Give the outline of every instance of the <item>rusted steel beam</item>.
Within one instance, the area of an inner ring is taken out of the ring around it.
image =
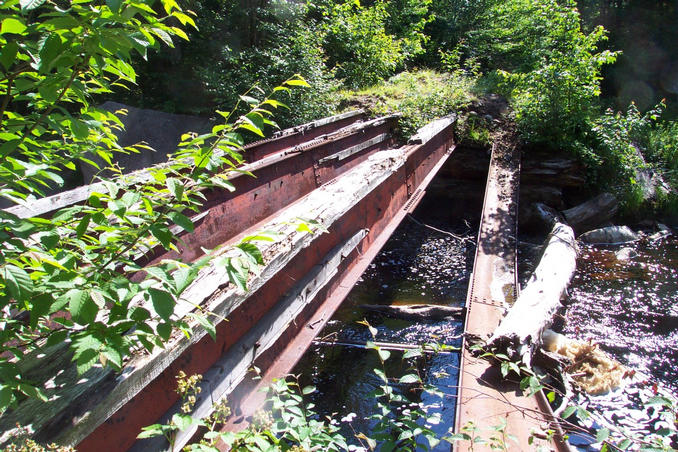
[[[294,202],[326,182],[332,180],[366,159],[374,152],[385,149],[393,143],[393,137],[397,116],[390,116],[349,126],[282,150],[244,167],[255,176],[251,177],[243,175],[230,180],[236,189],[232,192],[219,188],[205,193],[206,199],[202,208],[209,213],[195,224],[194,231],[180,235],[181,243],[176,244],[179,252],[167,252],[159,246],[138,263],[142,265],[168,258],[179,258],[185,261],[191,261],[203,255],[203,248],[210,249],[232,239],[254,225],[265,220],[286,206]],[[361,146],[366,143],[370,144],[350,156],[341,160],[331,159],[320,162],[350,147]],[[372,142],[375,137],[381,138]]]
[[[252,143],[244,147],[243,151],[246,161],[251,163],[282,150],[316,138],[321,135],[330,133],[355,123],[365,118],[365,112],[361,110],[355,110],[280,131],[270,138]],[[80,187],[33,201],[28,207],[19,205],[5,209],[7,211],[22,218],[46,216],[64,207],[84,202],[93,192],[106,193],[108,189],[101,183],[96,183]],[[145,181],[149,179],[148,168],[128,173],[125,177],[132,181],[136,180]]]
[[[247,336],[254,327],[232,339],[237,341],[205,374],[204,400],[199,400],[196,409],[202,415],[208,414],[213,401],[229,393],[238,385],[237,392],[228,397],[236,412],[243,413],[253,408],[261,395],[257,383],[246,376],[244,370],[255,364],[265,373],[264,381],[270,382],[270,378],[288,373],[356,281],[407,213],[408,188],[404,182],[408,179],[423,189],[452,151],[451,120],[436,136],[424,145],[406,147],[395,153],[402,161],[394,172],[380,182],[363,198],[333,223],[328,232],[317,237],[312,245],[281,271],[281,278],[273,280],[254,295],[260,316],[249,315],[244,323],[254,326],[257,321],[263,331],[276,331],[277,339],[271,340]],[[278,301],[281,293],[292,294],[304,294],[305,304],[283,330],[273,326],[282,315],[270,313],[288,301]],[[137,443],[132,450],[154,450],[162,447],[162,441],[143,441]],[[330,269],[326,264],[318,265],[337,248],[342,250],[339,258]],[[268,346],[261,354],[253,350],[245,367],[241,350],[252,350],[257,341],[261,347]],[[176,439],[179,445],[189,440],[193,432],[184,432]],[[180,407],[178,402],[162,418],[167,420]],[[356,246],[346,247],[358,234],[363,236]],[[365,177],[380,177],[378,171],[365,172]],[[229,317],[231,325],[240,323],[240,317]],[[410,160],[420,162],[417,168],[407,165]],[[241,363],[239,374],[233,371],[235,363]],[[317,282],[317,273],[325,275],[321,284]],[[338,179],[331,187],[343,184]],[[311,288],[308,283],[309,276],[313,284]],[[168,376],[167,381],[173,383],[172,378]],[[315,296],[308,296],[309,291]]]
[[[465,326],[465,334],[484,337],[492,333],[502,319],[508,306],[515,301],[518,287],[516,258],[518,197],[520,162],[520,151],[516,148],[494,147],[490,163],[472,277],[467,294],[467,316]],[[485,359],[476,357],[470,351],[465,337],[462,353],[459,382],[459,389],[455,432],[463,432],[465,427],[474,425],[476,429],[471,435],[487,439],[497,432],[491,428],[504,425],[504,433],[517,437],[517,442],[506,439],[506,448],[517,451],[532,450],[539,446],[561,450],[568,450],[561,437],[550,441],[533,437],[533,443],[529,442],[533,432],[552,428],[558,431],[558,426],[542,393],[534,397],[524,397],[519,387],[519,381],[510,381],[501,376],[498,367]],[[484,445],[461,440],[452,449],[457,451],[478,450],[490,450],[489,441]]]
[[[394,116],[345,127],[333,133],[321,135],[305,143],[301,143],[252,164],[257,166],[255,173],[259,178],[240,177],[235,180],[241,187],[240,195],[251,199],[237,203],[239,210],[229,210],[226,205],[235,198],[220,199],[220,191],[209,192],[207,209],[203,212],[196,229],[208,236],[222,234],[223,243],[237,234],[245,233],[248,227],[256,228],[257,222],[266,221],[268,216],[290,204],[314,189],[325,178],[336,177],[367,158],[372,153],[386,146],[390,139],[380,140],[340,163],[333,161],[318,166],[317,159],[331,155],[347,146],[352,146],[374,137],[390,133],[397,123]],[[69,437],[68,441],[76,441],[84,434],[78,430],[80,421],[90,416],[86,407],[105,396],[108,389],[118,387],[118,383],[127,379],[128,368],[117,378],[110,369],[95,368],[77,384],[64,386],[56,402],[50,402],[51,415],[46,414],[36,424],[37,436],[45,441],[60,437]],[[50,357],[40,359],[49,361],[52,366],[61,361],[67,370],[59,376],[61,381],[78,380],[67,352],[67,343],[49,350]],[[200,227],[207,224],[205,220],[215,221],[218,215],[236,215],[243,218],[234,224],[218,224],[218,231],[202,231]],[[158,415],[175,401],[173,391],[162,388],[154,394],[157,402],[150,410],[161,407]],[[39,407],[27,407],[14,413],[12,418],[28,420]],[[209,246],[208,242],[198,242],[188,249],[195,254],[183,257],[189,259],[196,256],[198,246]],[[271,204],[264,196],[273,196],[279,192],[285,192]],[[15,424],[5,416],[0,421],[11,427]],[[142,412],[131,414],[149,420]],[[99,421],[105,420],[112,411],[108,410]],[[76,424],[73,432],[69,434],[70,423]],[[98,422],[90,417],[85,423]],[[247,325],[246,318],[237,325]],[[214,344],[206,347],[216,351]],[[163,399],[169,400],[163,409]],[[174,366],[181,369],[181,361]],[[303,179],[294,178],[303,173]],[[300,211],[297,216],[304,216]],[[33,421],[21,422],[27,424]]]
[[[204,397],[195,408],[205,415],[211,408],[211,400],[227,394],[242,381],[250,364],[255,362],[270,376],[281,370],[288,371],[300,355],[296,351],[307,346],[402,219],[413,207],[416,194],[420,194],[450,153],[452,145],[452,120],[447,120],[426,142],[393,150],[379,152],[366,159],[363,151],[337,159],[329,159],[323,167],[301,170],[311,174],[314,182],[308,194],[243,233],[264,229],[276,231],[285,239],[261,245],[267,264],[259,274],[250,278],[250,293],[244,294],[226,283],[225,270],[212,264],[203,269],[184,295],[189,302],[179,301],[174,312],[182,317],[199,305],[228,321],[217,323],[217,340],[213,341],[197,322],[189,322],[195,333],[189,338],[178,334],[164,349],[133,357],[121,374],[116,375],[108,369],[94,368],[81,378],[67,371],[50,396],[54,396],[49,418],[25,408],[22,414],[35,425],[41,440],[77,444],[80,451],[126,450],[133,446],[141,428],[171,415],[178,405],[175,376],[180,370],[208,375]],[[298,230],[292,221],[300,215],[328,226],[328,233],[310,235]],[[351,135],[344,137],[341,149],[331,142],[312,146],[329,156],[362,142]],[[273,169],[294,158],[283,158],[261,168]],[[333,175],[341,175],[314,189],[314,185]],[[51,356],[56,360],[64,350],[54,349]],[[300,167],[292,166],[283,171],[293,174]],[[139,443],[135,446],[148,451],[147,445]],[[216,211],[214,205],[209,205],[210,216]],[[300,151],[302,159],[310,154]],[[252,383],[246,382],[239,387],[245,388]],[[249,393],[243,389],[240,399]]]
[[[225,427],[226,431],[240,429],[247,423],[247,419],[263,403],[265,395],[262,391],[275,379],[288,374],[349,293],[357,281],[402,221],[414,208],[406,181],[411,181],[417,193],[424,193],[426,187],[454,150],[454,143],[451,120],[438,122],[440,128],[437,134],[424,143],[403,147],[402,151],[406,157],[406,164],[357,207],[353,214],[344,217],[339,227],[358,224],[368,228],[369,232],[356,252],[346,256],[336,276],[297,319],[294,325],[290,325],[278,342],[254,363],[264,372],[259,379],[246,378],[229,399],[237,414]],[[408,165],[408,162],[418,162],[418,166]]]

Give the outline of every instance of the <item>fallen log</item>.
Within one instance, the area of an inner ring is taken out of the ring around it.
[[[372,305],[366,304],[359,307],[369,311],[381,313],[388,316],[398,318],[409,320],[440,320],[455,317],[461,317],[464,313],[464,307],[457,307],[427,304],[397,305]]]
[[[566,221],[577,235],[602,225],[611,219],[616,214],[618,207],[618,201],[611,193],[602,193],[592,199],[572,208],[566,210],[562,212]]]
[[[558,222],[554,226],[549,236],[540,262],[514,304],[494,332],[488,343],[495,351],[506,354],[512,361],[520,360],[529,366],[535,350],[539,347],[543,330],[551,324],[553,316],[560,306],[560,300],[574,273],[576,265],[576,244],[573,231],[568,225]]]

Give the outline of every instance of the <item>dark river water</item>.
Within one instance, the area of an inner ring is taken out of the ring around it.
[[[473,242],[459,240],[405,219],[367,270],[319,337],[322,341],[334,341],[348,345],[316,344],[308,351],[294,370],[294,374],[301,374],[301,384],[311,384],[317,387],[312,400],[320,414],[338,420],[353,412],[351,424],[342,423],[343,433],[350,439],[358,432],[368,432],[373,424],[367,417],[375,412],[374,399],[368,395],[382,383],[372,370],[382,367],[375,351],[359,347],[372,339],[367,327],[356,322],[364,320],[377,329],[376,341],[407,346],[431,343],[443,344],[459,348],[461,344],[459,336],[463,330],[461,321],[451,320],[421,322],[392,318],[360,308],[366,304],[408,304],[421,303],[463,306],[469,278],[469,268],[474,250]],[[394,381],[413,370],[419,374],[424,382],[438,389],[443,396],[433,396],[406,385],[393,384],[394,390],[406,395],[413,405],[439,415],[441,419],[428,425],[440,437],[453,426],[459,361],[459,354],[455,351],[437,354],[426,354],[422,357],[403,359],[403,352],[391,349],[391,357],[386,361],[385,370],[387,376]],[[435,450],[449,450],[449,443],[442,443]]]
[[[678,240],[674,235],[658,240],[645,239],[623,247],[631,249],[634,256],[627,260],[616,257],[622,246],[607,247],[581,246],[581,255],[578,260],[578,270],[570,288],[563,332],[569,336],[594,341],[625,365],[651,377],[672,392],[678,394]]]
[[[581,246],[577,266],[577,272],[570,287],[569,295],[560,328],[562,332],[570,337],[595,342],[612,357],[635,372],[635,376],[623,380],[620,388],[601,396],[577,395],[574,401],[594,414],[583,424],[588,427],[609,428],[617,439],[634,438],[637,443],[666,428],[673,430],[673,436],[664,446],[678,449],[678,438],[675,433],[676,426],[666,421],[660,411],[648,403],[658,396],[678,397],[678,239],[675,235],[653,240],[647,233],[639,242],[621,246]],[[599,450],[583,441],[579,446],[581,450]]]

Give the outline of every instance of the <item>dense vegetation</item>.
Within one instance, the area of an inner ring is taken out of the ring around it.
[[[204,261],[192,264],[166,260],[148,270],[135,265],[137,251],[155,246],[172,249],[176,226],[190,231],[194,225],[184,212],[199,209],[203,188],[229,185],[223,171],[240,165],[245,132],[259,136],[278,124],[284,126],[316,118],[356,104],[370,107],[376,113],[403,111],[405,134],[431,119],[463,108],[477,97],[496,92],[508,98],[527,149],[537,146],[570,152],[587,164],[592,187],[615,191],[624,201],[628,215],[657,210],[676,215],[678,178],[678,126],[673,117],[663,118],[666,105],[656,94],[667,94],[668,111],[675,112],[677,70],[671,61],[674,29],[663,27],[653,43],[666,64],[658,78],[646,72],[645,89],[624,89],[623,67],[634,64],[634,51],[628,57],[616,50],[633,41],[619,23],[646,5],[647,15],[662,24],[675,22],[676,6],[670,2],[580,0],[584,24],[573,0],[391,0],[325,0],[309,3],[274,0],[198,0],[184,7],[174,0],[80,0],[76,1],[6,0],[0,6],[0,196],[13,203],[27,203],[63,181],[62,172],[80,163],[95,165],[91,153],[110,165],[114,152],[139,152],[139,147],[121,148],[114,133],[121,123],[114,114],[95,108],[100,101],[113,98],[138,106],[184,113],[217,115],[224,120],[207,135],[183,137],[173,164],[154,172],[152,180],[132,185],[105,179],[106,193],[93,193],[84,205],[63,210],[48,219],[23,218],[4,212],[0,215],[0,307],[2,311],[0,374],[0,410],[26,397],[44,398],[40,388],[24,378],[17,363],[32,350],[68,339],[81,373],[98,362],[119,369],[134,347],[160,347],[176,327],[190,335],[191,323],[212,329],[208,318],[179,319],[173,314],[177,301]],[[223,260],[233,284],[243,286],[262,258],[253,242],[269,237],[248,238],[234,248],[238,256]],[[673,188],[646,196],[638,181],[638,167],[652,166]],[[596,23],[612,26],[612,42],[606,42],[608,33]],[[131,302],[144,298],[148,309]],[[308,88],[291,92],[289,88],[308,84]],[[608,97],[600,98],[602,82]],[[67,310],[69,317],[53,316]]]
[[[265,90],[291,74],[302,73],[313,87],[288,99],[291,109],[278,118],[283,126],[297,123],[354,105],[376,105],[376,112],[404,108],[406,131],[434,115],[461,108],[476,96],[495,91],[509,98],[527,146],[538,146],[571,152],[586,163],[593,189],[613,190],[624,201],[625,213],[635,217],[656,209],[676,215],[676,200],[669,189],[654,195],[640,195],[636,169],[649,164],[675,187],[675,143],[669,138],[676,125],[671,119],[675,112],[677,71],[670,59],[675,51],[670,39],[675,31],[668,26],[678,13],[671,2],[622,2],[561,0],[461,1],[326,1],[307,4],[275,0],[230,2],[213,0],[195,3],[198,29],[190,34],[191,41],[179,43],[176,51],[153,54],[141,64],[138,88],[129,92],[130,103],[180,112],[203,113],[235,103],[241,93],[257,82]],[[430,105],[433,99],[410,83],[412,90],[403,96],[404,80],[422,78],[415,68],[438,71],[439,99],[451,90],[457,94],[443,106]],[[658,28],[642,39],[656,58],[641,73],[636,40],[656,22]],[[653,93],[628,97],[637,81],[624,85],[622,75],[647,78],[641,83]],[[648,20],[628,31],[623,19],[639,13]],[[632,125],[625,113],[632,103],[642,113]],[[608,126],[624,130],[625,138],[610,135]],[[619,50],[634,45],[631,57]],[[420,116],[406,113],[417,110],[428,112]],[[398,99],[407,99],[407,105],[399,105]],[[611,33],[600,25],[612,26]]]

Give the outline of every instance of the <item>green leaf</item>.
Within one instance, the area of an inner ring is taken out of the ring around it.
[[[50,347],[57,344],[61,343],[67,339],[68,335],[68,331],[66,330],[57,330],[59,331],[52,332],[48,338],[46,343],[46,347]]]
[[[48,251],[56,246],[60,239],[59,235],[55,231],[50,231],[41,235],[39,240]]]
[[[22,34],[27,28],[25,24],[21,21],[15,18],[10,17],[3,20],[0,26],[0,34],[10,33],[15,34]]]
[[[176,303],[171,294],[166,291],[153,288],[149,288],[148,290],[155,311],[163,320],[168,321],[173,313]]]
[[[77,225],[76,230],[77,237],[80,238],[84,235],[87,230],[88,227],[91,219],[91,215],[90,214],[86,214]]]
[[[194,423],[194,419],[190,415],[182,414],[174,414],[172,418],[172,423],[177,426],[178,429],[182,431],[188,429]]]
[[[241,100],[245,102],[250,105],[255,105],[259,104],[260,101],[254,98],[249,96],[248,96],[243,95],[239,96]]]
[[[89,128],[85,122],[76,119],[72,119],[69,126],[71,131],[76,138],[82,140],[86,139],[89,135]]]
[[[261,252],[257,246],[248,242],[244,242],[246,243],[241,243],[236,247],[243,251],[243,254],[246,255],[252,264],[260,265],[264,264],[263,256]]]
[[[172,331],[172,327],[171,324],[167,323],[162,323],[158,324],[156,329],[159,336],[165,341],[169,340]]]
[[[4,67],[5,69],[9,70],[15,61],[19,48],[17,42],[11,41],[5,45],[0,53],[0,62]]]
[[[194,228],[193,222],[187,217],[181,213],[176,211],[173,211],[168,214],[168,216],[172,221],[183,229],[187,232],[193,232]]]
[[[606,428],[602,428],[597,432],[596,437],[596,443],[605,441],[608,438],[610,434],[610,430]]]
[[[216,341],[216,331],[215,326],[209,319],[204,316],[200,314],[194,313],[188,314],[193,318],[198,321],[198,322],[208,333],[212,339]]]
[[[37,325],[40,318],[49,314],[50,309],[54,300],[51,294],[44,293],[32,298],[31,302],[32,306],[30,312],[30,320],[29,320],[31,328],[35,328]]]
[[[230,282],[234,283],[239,289],[243,291],[247,291],[247,273],[244,272],[241,266],[236,265],[238,261],[238,259],[227,258],[225,262],[226,271]]]
[[[0,411],[2,411],[10,406],[10,405],[14,399],[14,392],[11,387],[1,386],[0,389]]]
[[[384,372],[381,370],[375,367],[374,372],[384,383],[388,383],[388,380]]]
[[[95,365],[98,361],[98,352],[93,349],[87,349],[76,355],[75,359],[77,370],[79,375],[82,375]]]
[[[391,354],[389,351],[381,349],[382,348],[377,348],[377,351],[381,360],[383,361],[387,361],[390,358]]]
[[[562,412],[561,416],[563,419],[567,419],[568,418],[576,411],[576,407],[574,406],[569,406]]]
[[[618,444],[618,447],[623,450],[625,450],[629,448],[632,444],[632,442],[629,438],[625,439]]]
[[[172,234],[166,226],[162,225],[155,225],[149,229],[151,233],[165,248],[169,248],[173,238]]]
[[[71,289],[66,293],[66,297],[68,300],[68,309],[72,316],[72,319],[77,323],[83,325],[91,324],[95,319],[99,309],[97,305],[90,297],[88,291],[77,289]]]
[[[143,439],[150,438],[158,436],[162,436],[164,433],[164,428],[163,430],[164,425],[160,424],[154,424],[142,428],[142,432],[137,436],[137,439]]]
[[[420,383],[421,381],[420,377],[418,375],[414,374],[408,374],[406,375],[405,375],[399,379],[399,383],[403,384],[407,384]]]
[[[44,4],[46,0],[20,0],[20,5],[22,10],[25,11],[29,11],[37,8]]]
[[[410,349],[406,351],[405,351],[403,355],[403,359],[405,359],[417,357],[422,356],[422,350],[420,349]]]
[[[307,386],[302,389],[302,394],[307,395],[312,393],[316,391],[316,387],[314,386]]]
[[[178,179],[174,178],[168,178],[166,181],[166,185],[170,192],[174,195],[176,199],[180,201],[183,196],[184,188],[182,184]]]
[[[106,0],[106,4],[114,13],[118,13],[123,2],[123,0]]]
[[[33,294],[33,283],[30,277],[26,271],[18,267],[11,264],[6,264],[3,270],[5,282],[10,295],[17,301],[22,301],[27,299]]]
[[[119,351],[111,347],[107,347],[102,353],[102,354],[108,362],[112,363],[114,367],[118,370],[122,368],[122,356]]]
[[[32,398],[37,399],[43,402],[47,402],[49,400],[42,391],[41,389],[29,384],[25,383],[20,383],[18,386],[19,391]]]
[[[311,87],[304,79],[299,76],[296,78],[290,79],[284,82],[284,85],[289,86],[294,86]]]

